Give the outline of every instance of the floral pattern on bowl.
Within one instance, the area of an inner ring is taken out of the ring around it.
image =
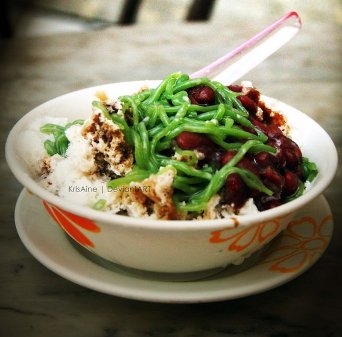
[[[254,225],[240,231],[234,231],[234,228],[230,227],[220,230],[212,232],[209,242],[216,244],[228,241],[227,251],[236,251],[240,252],[246,249],[254,243],[257,242],[261,244],[266,240],[275,236],[279,232],[281,228],[280,219],[278,218],[267,222]]]
[[[266,250],[260,264],[269,264],[268,271],[283,273],[292,273],[297,272],[302,269],[307,265],[313,264],[328,246],[331,235],[329,231],[331,228],[331,223],[333,219],[331,214],[328,214],[319,219],[309,215],[306,215],[290,222],[281,237],[279,241],[272,242],[268,250]],[[272,255],[268,253],[272,250]]]

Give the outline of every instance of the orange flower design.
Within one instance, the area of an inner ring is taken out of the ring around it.
[[[314,259],[319,257],[321,253],[325,250],[329,242],[329,236],[326,232],[326,228],[332,219],[332,215],[327,215],[320,220],[322,221],[316,221],[313,217],[307,216],[291,221],[281,238],[280,242],[275,242],[265,253],[265,255],[260,264],[270,263],[269,270],[274,272],[287,273],[296,272],[307,265],[312,263]]]
[[[280,230],[281,226],[280,222],[280,218],[265,222],[261,223],[248,227],[241,231],[236,231],[236,227],[230,227],[220,230],[212,232],[209,241],[211,243],[218,244],[216,243],[228,242],[227,251],[235,251],[239,252],[244,250],[251,246],[254,243],[258,243],[260,244],[277,234]]]
[[[93,233],[97,233],[100,232],[100,228],[96,225],[94,221],[76,215],[61,209],[57,207],[50,204],[43,200],[43,204],[47,211],[54,221],[58,224],[76,241],[82,245],[93,248],[95,247],[95,244],[78,229],[77,226],[82,228]]]

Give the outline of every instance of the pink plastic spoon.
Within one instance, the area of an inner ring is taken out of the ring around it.
[[[212,63],[190,75],[190,78],[207,77],[213,80],[219,81],[227,85],[231,84],[243,76],[271,55],[296,35],[302,24],[299,15],[295,12],[290,12],[282,17],[241,45]]]

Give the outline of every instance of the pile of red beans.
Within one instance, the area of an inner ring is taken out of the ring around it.
[[[284,125],[285,121],[282,115],[269,109],[260,99],[260,93],[255,88],[251,88],[244,95],[242,86],[232,85],[228,89],[242,94],[237,97],[249,114],[249,120],[268,137],[266,144],[273,146],[276,150],[275,156],[265,151],[254,154],[247,153],[236,166],[251,171],[260,178],[264,185],[274,192],[271,196],[249,188],[237,173],[229,175],[221,192],[225,203],[231,205],[237,213],[249,198],[253,198],[255,204],[260,211],[272,208],[281,205],[285,200],[296,192],[300,182],[303,178],[302,173],[302,154],[297,144],[282,133],[280,127]],[[229,162],[236,153],[235,151],[227,151],[211,141],[206,135],[188,132],[182,132],[176,139],[177,144],[181,149],[196,150],[204,155],[199,164],[208,164],[219,168]],[[203,105],[210,105],[215,104],[215,95],[212,89],[206,86],[200,86],[189,89],[188,94],[192,104]],[[245,130],[255,134],[255,131],[244,127]],[[237,141],[227,137],[226,141]],[[260,118],[260,108],[262,113]]]

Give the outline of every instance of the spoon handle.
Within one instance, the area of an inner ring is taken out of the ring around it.
[[[294,37],[301,27],[301,19],[297,13],[292,11],[282,17],[236,48],[212,63],[190,75],[191,78],[206,77],[224,83],[225,85],[229,85],[239,79],[275,52],[292,38]]]

